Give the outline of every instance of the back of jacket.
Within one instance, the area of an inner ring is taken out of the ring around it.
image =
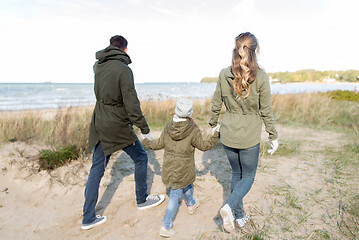
[[[170,186],[174,189],[184,188],[195,181],[195,160],[194,158],[195,148],[204,151],[211,149],[218,141],[218,131],[214,135],[207,139],[203,139],[200,130],[193,122],[188,120],[180,122],[175,122],[171,120],[164,129],[159,139],[150,141],[148,139],[144,139],[142,143],[144,147],[156,150],[164,148],[164,155],[162,169],[162,182],[168,187]]]
[[[134,84],[133,75],[131,70],[128,66],[131,62],[130,57],[118,48],[110,45],[110,46],[96,53],[97,61],[94,66],[95,79],[94,90],[96,98],[96,103],[91,122],[89,138],[89,147],[91,151],[100,140],[106,156],[131,144],[136,141],[137,137],[133,130],[132,125],[135,125],[141,129],[141,132],[145,134],[149,132],[149,128],[140,108],[140,103],[138,99]]]
[[[233,87],[234,74],[231,71],[231,66],[222,70],[220,73],[215,92],[212,101],[211,118],[209,124],[214,127],[217,124],[220,111],[223,103],[226,109],[220,128],[221,138],[221,142],[226,146],[239,149],[245,149],[253,146],[259,143],[261,139],[262,122],[264,122],[265,128],[269,135],[269,140],[275,140],[277,137],[277,133],[275,127],[275,122],[272,111],[271,102],[271,96],[269,80],[267,75],[263,70],[259,69],[257,70],[256,79],[250,85],[250,93],[248,97],[244,98],[238,96]]]

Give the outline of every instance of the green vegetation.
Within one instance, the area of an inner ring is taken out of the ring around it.
[[[219,77],[206,77],[202,78],[200,82],[203,83],[213,83],[217,82],[218,78]]]
[[[323,82],[333,80],[340,82],[359,82],[359,70],[333,71],[318,71],[309,69],[307,70],[301,70],[294,72],[280,72],[268,73],[269,77],[275,82],[283,83],[300,82]],[[201,83],[210,83],[217,82],[218,77],[205,77],[201,79]]]
[[[63,165],[72,160],[73,160],[77,159],[80,155],[80,149],[75,145],[69,145],[65,147],[58,150],[41,150],[40,153],[39,161],[40,169],[45,170],[52,170]]]
[[[359,94],[357,94],[353,91],[343,90],[338,90],[334,91],[331,91],[326,93],[329,97],[335,100],[350,101],[354,101],[359,102]]]
[[[310,70],[302,70],[294,72],[282,72],[268,73],[269,77],[273,79],[277,79],[280,83],[299,82],[322,82],[328,79],[333,79],[340,82],[355,82],[359,81],[359,70],[335,71],[319,71],[308,69]]]

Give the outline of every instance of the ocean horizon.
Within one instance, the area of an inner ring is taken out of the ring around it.
[[[46,82],[42,83],[0,83],[0,111],[12,111],[34,109],[50,109],[62,107],[94,105],[96,100],[93,89],[94,83],[57,83]],[[176,99],[180,97],[189,97],[193,99],[207,99],[212,97],[217,83],[182,82],[168,83],[158,82],[156,83],[135,83],[135,87],[140,101],[151,101],[159,100]],[[271,90],[272,94],[289,94],[311,92],[322,92],[338,90],[347,90],[354,91],[354,87],[359,88],[359,83],[336,83],[332,84],[320,83],[271,83]]]

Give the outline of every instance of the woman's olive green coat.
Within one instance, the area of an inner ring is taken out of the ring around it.
[[[220,133],[221,142],[226,146],[239,149],[244,149],[257,145],[261,140],[262,121],[264,123],[266,132],[269,134],[269,139],[273,140],[277,139],[277,132],[275,128],[275,122],[272,111],[271,102],[271,94],[269,80],[267,74],[262,70],[258,68],[256,78],[250,85],[250,93],[247,98],[239,97],[234,90],[233,85],[234,76],[230,67],[221,70],[212,102],[211,117],[209,124],[213,127],[217,124],[222,105],[224,103],[226,111],[221,122]]]
[[[131,62],[130,57],[123,51],[111,45],[110,46],[96,53],[96,59],[98,59],[94,66],[95,80],[94,89],[97,101],[94,109],[90,127],[89,140],[89,148],[91,152],[95,145],[100,141],[105,154],[107,156],[118,150],[122,149],[136,141],[137,137],[132,128],[133,125],[137,126],[143,134],[149,133],[149,128],[145,118],[142,113],[134,84],[133,75],[131,70],[128,66]]]
[[[191,121],[175,122],[172,119],[165,127],[159,139],[150,141],[145,138],[142,143],[144,147],[156,150],[164,148],[163,166],[161,171],[163,183],[168,187],[170,186],[174,189],[184,188],[195,181],[195,160],[194,158],[195,148],[204,151],[211,149],[218,141],[218,133],[216,130],[215,134],[204,140],[198,127]]]

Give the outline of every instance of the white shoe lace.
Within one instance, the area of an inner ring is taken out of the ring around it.
[[[145,199],[148,200],[159,200],[160,199],[158,195],[150,195]]]

